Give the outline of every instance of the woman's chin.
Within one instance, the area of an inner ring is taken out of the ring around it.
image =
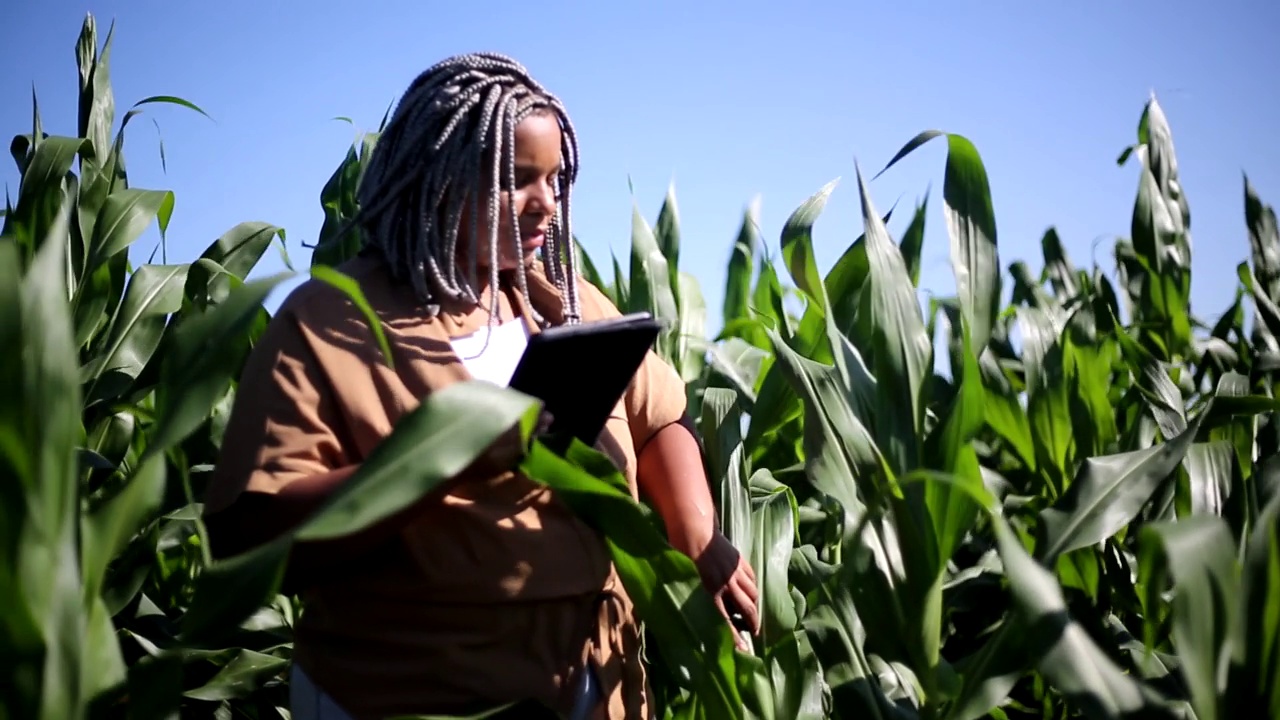
[[[527,267],[534,263],[538,257],[538,248],[531,250],[525,250],[518,261],[507,256],[501,258],[499,264],[499,271],[511,271],[516,269],[522,265]]]

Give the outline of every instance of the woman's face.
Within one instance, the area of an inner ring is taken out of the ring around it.
[[[529,261],[544,243],[557,207],[555,183],[561,168],[561,131],[556,116],[549,112],[540,112],[524,119],[515,127],[515,186],[512,192],[499,192],[499,270],[509,270]],[[461,262],[468,262],[468,251],[475,245],[470,238],[471,225],[469,213],[464,212],[459,230],[458,256]],[[481,243],[487,240],[489,232],[487,202],[482,200],[479,210],[478,229]],[[490,257],[483,250],[477,260],[479,268],[488,270]],[[512,229],[510,215],[513,206],[518,226]],[[520,239],[519,254],[514,247],[517,233]],[[488,187],[481,197],[488,198]]]

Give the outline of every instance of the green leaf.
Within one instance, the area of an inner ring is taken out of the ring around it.
[[[1142,319],[1164,328],[1160,336],[1170,352],[1181,354],[1191,343],[1189,296],[1190,288],[1190,262],[1189,213],[1179,180],[1170,131],[1161,108],[1153,96],[1147,104],[1149,139],[1139,150],[1142,165],[1131,225],[1131,236],[1135,258],[1143,268]]]
[[[127,669],[110,611],[102,597],[95,594],[85,597],[86,615],[86,630],[81,642],[80,655],[81,699],[90,706],[95,700],[127,680]]]
[[[1195,443],[1189,448],[1184,464],[1187,477],[1186,500],[1187,511],[1192,514],[1224,515],[1235,480],[1235,462],[1234,449],[1229,442],[1219,440],[1203,443]]]
[[[607,458],[575,441],[566,458],[561,458],[536,441],[520,467],[527,476],[552,488],[576,513],[606,538],[617,572],[635,606],[637,616],[657,640],[662,658],[672,664],[676,675],[691,678],[707,718],[742,718],[742,701],[736,681],[737,675],[730,629],[704,588],[692,560],[669,546],[630,495],[623,477]]]
[[[1155,694],[1121,669],[1070,616],[1061,589],[1054,580],[1052,574],[1032,559],[1002,517],[993,514],[993,530],[1015,605],[1025,628],[1021,642],[1030,646],[1037,670],[1073,705],[1090,718],[1115,718],[1132,717],[1146,710],[1158,717]]]
[[[171,347],[162,360],[157,401],[157,432],[147,450],[147,454],[161,454],[182,441],[203,423],[230,383],[238,376],[243,352],[242,337],[263,310],[262,304],[269,293],[291,275],[286,273],[247,283],[233,291],[225,302],[207,312],[184,319],[173,331]]]
[[[859,169],[858,174],[869,268],[858,307],[856,344],[864,357],[873,359],[877,401],[874,431],[877,444],[896,473],[904,473],[916,468],[922,460],[920,442],[924,418],[922,391],[925,379],[932,374],[932,343],[926,333],[918,301],[901,255],[876,211]]]
[[[138,377],[159,348],[171,314],[181,309],[182,291],[188,275],[189,265],[143,265],[132,273],[122,301],[114,317],[102,348],[87,365],[83,373],[86,383],[86,406],[120,397]]]
[[[611,254],[614,276],[614,291],[616,299],[616,305],[619,309],[626,308],[632,308],[628,278],[623,272],[620,264],[616,256]]]
[[[1172,633],[1183,676],[1189,688],[1197,720],[1214,720],[1222,716],[1219,699],[1225,689],[1221,667],[1233,651],[1233,645],[1237,642],[1239,583],[1236,573],[1234,544],[1226,524],[1218,517],[1200,515],[1149,525],[1141,530],[1140,581],[1146,590],[1145,606],[1154,609],[1159,603],[1166,575],[1174,582],[1172,605],[1173,621]],[[1155,619],[1149,609],[1147,617],[1148,646],[1152,646]]]
[[[87,599],[96,596],[102,588],[102,581],[109,563],[121,553],[142,527],[160,509],[164,494],[166,475],[163,456],[154,456],[146,461],[110,496],[82,517],[81,557],[84,592]]]
[[[155,95],[138,101],[132,106],[135,108],[148,104],[160,103],[178,105],[192,110],[202,115],[211,120],[213,119],[206,111],[193,103],[183,98],[169,95]]]
[[[678,290],[678,276],[680,245],[680,228],[678,207],[675,196],[674,183],[669,184],[654,229],[654,237],[669,267],[671,287]],[[676,297],[678,304],[683,306],[683,299],[678,291]]]
[[[638,207],[633,202],[629,302],[631,311],[648,311],[656,318],[674,322],[679,320],[679,307],[671,279],[671,266],[658,244],[650,227],[641,214]],[[671,358],[672,350],[671,337],[665,333],[659,339],[655,348],[660,356]]]
[[[1075,297],[1080,290],[1076,281],[1076,270],[1067,256],[1056,228],[1050,227],[1041,238],[1042,253],[1045,265],[1044,274],[1050,281],[1057,297],[1065,299]]]
[[[799,720],[825,720],[822,666],[806,633],[798,629],[770,647],[767,662],[775,700],[774,717]]]
[[[737,405],[737,397],[734,391],[721,388],[708,388],[703,397],[699,430],[704,445],[709,477],[714,487],[718,486],[717,506],[721,531],[743,557],[750,557],[754,547],[751,498],[747,481],[747,464],[742,443],[741,412]]]
[[[964,136],[930,129],[919,134],[905,145],[876,176],[882,174],[904,157],[933,138],[946,135],[948,151],[944,181],[944,207],[951,244],[951,254],[962,313],[971,329],[973,350],[980,354],[988,342],[999,311],[1001,288],[1000,270],[995,219],[986,169],[974,145]]]
[[[97,44],[96,24],[90,15],[83,25],[76,46],[76,56],[79,73],[79,113],[78,134],[88,141],[87,146],[92,150],[87,174],[94,174],[93,166],[107,161],[111,139],[111,129],[114,113],[114,97],[111,89],[109,68],[113,29],[109,31],[100,53]]]
[[[838,182],[837,178],[829,182],[802,204],[788,219],[782,231],[781,242],[782,255],[790,276],[800,290],[823,312],[828,312],[825,289],[816,265],[812,236],[812,228]]]
[[[726,275],[726,281],[723,305],[722,324],[727,327],[736,320],[750,317],[749,308],[755,257],[761,244],[759,226],[760,201],[757,196],[745,211],[742,223],[731,253]]]
[[[743,399],[749,409],[753,409],[761,379],[772,363],[772,357],[768,352],[738,337],[730,337],[721,344],[713,345],[709,348],[708,362],[712,370],[724,378]]]
[[[22,250],[20,257],[23,265],[45,237],[56,237],[57,242],[64,242],[65,234],[55,236],[50,229],[56,223],[64,201],[63,181],[70,171],[75,158],[86,142],[82,139],[52,136],[39,140],[21,177],[17,205],[5,217],[4,236],[14,238]],[[60,277],[58,283],[64,286],[66,282]]]
[[[1051,507],[1040,512],[1044,533],[1044,546],[1037,556],[1047,564],[1055,562],[1059,555],[1102,542],[1126,526],[1145,506],[1157,489],[1182,462],[1193,442],[1205,416],[1202,411],[1184,432],[1152,448],[1087,459],[1064,495]]]
[[[1243,649],[1235,651],[1239,670],[1231,677],[1232,717],[1260,708],[1270,717],[1280,716],[1280,496],[1275,496],[1263,508],[1244,545],[1242,596],[1243,600],[1242,639]]]
[[[125,251],[133,244],[152,221],[156,220],[164,206],[173,202],[173,192],[127,188],[118,190],[108,195],[95,223],[93,236],[88,246],[86,266],[86,271],[91,272],[119,252]]]
[[[1113,381],[1111,371],[1114,345],[1109,338],[1099,339],[1097,320],[1091,306],[1082,304],[1071,313],[1061,340],[1068,392],[1068,402],[1077,456],[1092,456],[1112,451],[1118,434],[1114,409],[1110,396]]]
[[[0,372],[10,393],[3,431],[5,501],[17,501],[27,514],[18,516],[16,543],[5,550],[16,561],[15,588],[1,594],[20,597],[17,605],[6,605],[6,624],[14,625],[4,633],[16,639],[14,677],[24,677],[27,697],[17,701],[30,712],[25,716],[43,719],[78,717],[84,700],[81,689],[94,683],[81,676],[83,643],[89,624],[82,602],[78,554],[78,459],[75,452],[83,433],[79,420],[80,396],[72,321],[65,292],[66,244],[75,199],[67,195],[48,228],[26,276],[18,283],[17,249],[7,240],[0,241],[6,250],[4,288],[17,288],[6,304],[5,334],[15,333],[14,352],[6,353]],[[30,637],[34,628],[40,636]]]
[[[1167,438],[1172,438],[1185,430],[1187,424],[1182,395],[1161,362],[1123,330],[1118,330],[1116,335],[1125,356],[1131,366],[1139,371],[1137,386],[1145,398],[1162,433]]]
[[[926,217],[928,202],[928,193],[917,206],[910,222],[902,237],[900,244],[900,249],[907,267],[912,284],[918,287],[920,276]]]
[[[838,717],[854,717],[881,720],[905,720],[911,716],[891,702],[881,687],[863,643],[866,630],[858,614],[851,592],[853,588],[846,573],[825,573],[813,564],[811,556],[803,552],[793,556],[793,573],[815,580],[813,589],[808,592],[808,604],[811,609],[803,620],[805,630],[823,661],[823,680],[831,689],[834,715]]]
[[[679,272],[677,278],[678,295],[680,304],[678,322],[675,328],[674,364],[685,383],[694,383],[702,377],[706,364],[706,357],[708,345],[706,338],[706,304],[696,277],[686,272]]]
[[[240,280],[245,280],[252,269],[259,261],[273,240],[279,239],[281,246],[284,245],[284,229],[266,222],[244,222],[235,226],[221,236],[204,251],[200,258],[212,260]]]
[[[356,192],[367,162],[353,144],[348,148],[343,160],[330,176],[320,192],[320,203],[324,213],[324,220],[312,255],[311,264],[335,267],[356,256],[363,243],[363,233],[359,226],[352,222],[359,211]],[[376,142],[377,134],[365,134],[362,149],[371,149]]]
[[[1254,275],[1247,262],[1240,262],[1237,267],[1237,275],[1243,285],[1251,294],[1263,325],[1272,338],[1280,337],[1280,308],[1273,299],[1268,296],[1260,282]]]
[[[1280,283],[1280,233],[1274,208],[1262,201],[1246,174],[1243,179],[1244,189],[1245,218],[1248,231],[1253,269],[1263,284],[1264,291],[1271,297],[1275,297]]]
[[[960,385],[943,423],[937,426],[926,440],[928,466],[953,474],[959,481],[977,488],[982,487],[981,467],[972,442],[984,426],[985,394],[976,357],[970,350],[968,333],[966,327],[961,329],[962,334],[964,363],[959,372]],[[925,500],[932,518],[938,543],[937,553],[941,561],[947,561],[977,518],[978,510],[966,493],[954,491],[951,485],[940,483],[926,485]]]
[[[798,624],[795,604],[790,595],[788,579],[788,570],[797,535],[796,529],[798,512],[794,495],[790,488],[777,482],[767,470],[762,469],[756,472],[752,479],[753,488],[759,488],[752,503],[753,543],[749,557],[760,591],[761,641],[767,648],[792,635]]]
[[[262,682],[287,670],[290,664],[289,660],[246,649],[240,649],[209,681],[198,687],[184,692],[185,697],[207,701],[220,701],[246,697],[259,688]]]
[[[752,311],[769,324],[802,356],[819,362],[840,361],[841,336],[853,332],[861,288],[868,272],[864,237],[860,237],[836,263],[824,282],[811,288],[819,297],[808,304],[798,329],[794,333],[785,315],[779,311],[782,293],[772,262],[764,257],[752,301]],[[799,402],[789,389],[787,379],[777,372],[766,372],[754,405],[747,441],[748,448],[758,448],[762,440],[782,421],[801,412]],[[784,232],[790,244],[801,243],[792,249],[795,266],[805,277],[818,272],[810,261],[813,254],[811,243],[812,226],[834,185],[832,181],[795,210],[787,221]],[[748,338],[763,350],[772,350],[767,334],[755,333]]]
[[[986,390],[984,401],[984,420],[991,429],[1009,444],[1009,448],[1028,469],[1034,472],[1037,468],[1036,443],[1032,436],[1030,422],[1012,387],[1001,371],[993,355],[988,351],[983,356],[979,364]]]
[[[291,543],[337,538],[359,532],[420,500],[467,467],[506,430],[537,415],[534,401],[516,392],[476,381],[455,383],[428,396],[419,407],[404,416],[346,483],[340,486],[309,520],[268,544],[209,566],[197,579],[195,599],[183,620],[182,642],[196,646],[216,641],[266,602],[278,589]]]
[[[575,239],[573,246],[576,256],[577,267],[581,269],[582,274],[591,284],[604,294],[617,306],[618,299],[612,289],[605,281],[590,256],[582,245]]]
[[[1060,493],[1065,486],[1073,442],[1073,432],[1067,386],[1063,344],[1060,340],[1062,327],[1049,312],[1035,307],[1018,307],[1016,311],[1023,342],[1023,362],[1026,376],[1027,408],[1037,465],[1052,494]]]
[[[843,387],[834,368],[811,361],[796,354],[776,332],[766,330],[773,343],[776,355],[776,367],[804,403],[804,448],[805,474],[814,487],[839,502],[850,521],[856,523],[866,507],[860,494],[864,494],[874,503],[886,492],[876,487],[868,476],[881,461],[881,455],[869,431],[853,410],[848,390]],[[860,487],[857,482],[865,478],[866,486]]]

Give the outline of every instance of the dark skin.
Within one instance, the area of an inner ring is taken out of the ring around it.
[[[694,560],[704,584],[728,621],[730,605],[742,613],[753,634],[759,633],[758,592],[754,570],[717,529],[715,511],[698,441],[687,427],[677,422],[660,430],[637,453],[637,481],[641,494],[661,516],[672,546]],[[561,134],[557,120],[547,113],[528,116],[515,129],[516,188],[500,195],[500,270],[510,270],[521,262],[528,262],[544,242],[556,209],[554,182],[561,164]],[[246,529],[275,528],[277,532],[306,520],[357,468],[353,466],[291,483],[274,495],[245,493],[231,508],[208,516],[207,523],[220,557],[235,554],[271,539],[264,533],[249,537]],[[303,583],[320,569],[354,561],[392,538],[405,526],[460,482],[494,476],[518,466],[520,447],[513,430],[468,469],[419,502],[356,535],[333,540],[295,544],[290,563],[290,584]],[[523,257],[516,257],[509,217],[514,203]],[[459,264],[469,262],[461,250],[471,247],[468,223],[463,223],[459,235]],[[486,313],[491,295],[482,271],[479,280],[486,285],[473,312]],[[511,303],[500,293],[500,321],[513,319]],[[734,633],[739,648],[746,649],[745,643]],[[481,239],[487,236],[487,227],[481,223]],[[478,258],[483,270],[487,258]]]
[[[729,620],[731,608],[741,612],[753,635],[759,633],[758,591],[753,568],[716,528],[716,517],[700,449],[694,436],[684,425],[677,423],[661,429],[641,450],[637,459],[637,481],[641,493],[662,517],[672,546],[694,560],[705,587],[710,591],[722,615]],[[748,649],[744,641],[735,634],[735,642],[744,652]]]

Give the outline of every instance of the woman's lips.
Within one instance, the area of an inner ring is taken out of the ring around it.
[[[532,233],[526,234],[522,236],[522,248],[527,251],[539,249],[545,242],[546,236],[544,230],[537,230]]]

